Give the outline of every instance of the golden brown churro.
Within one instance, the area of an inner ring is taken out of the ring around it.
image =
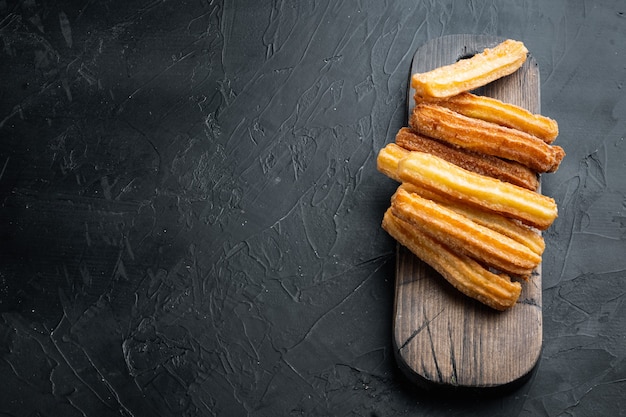
[[[450,97],[464,91],[469,91],[487,84],[492,81],[512,73],[522,66],[526,59],[528,51],[522,42],[508,39],[493,48],[487,49],[467,59],[462,59],[453,64],[437,68],[427,72],[412,75],[411,85],[415,89],[417,94],[421,96],[440,97]]]
[[[458,146],[475,151],[518,162],[537,172],[554,172],[558,167],[564,155],[563,149],[557,146],[552,146],[537,138],[524,132],[465,116],[438,105],[422,103],[415,107],[410,119],[410,126],[419,133]]]
[[[503,102],[494,98],[477,95],[467,92],[463,92],[455,96],[445,99],[435,101],[434,103],[466,116],[478,119],[525,132],[541,139],[545,142],[549,144],[555,140],[559,133],[558,124],[555,120],[540,114],[534,114],[521,107],[511,104]],[[420,103],[423,99],[416,96],[416,103]]]
[[[401,182],[398,173],[398,167],[399,161],[409,155],[410,151],[394,143],[389,143],[379,151],[377,158],[377,167],[378,171],[395,180]]]
[[[477,300],[497,310],[505,310],[513,306],[518,299],[521,292],[521,283],[510,281],[510,277],[504,274],[494,274],[469,257],[454,252],[418,229],[394,216],[390,207],[383,216],[382,227],[400,243],[442,275],[447,281],[464,294]]]
[[[442,194],[408,183],[404,183],[399,186],[409,192],[416,193],[425,198],[432,200],[468,217],[477,223],[499,232],[525,245],[536,253],[541,255],[545,248],[544,240],[540,233],[518,221],[506,217],[500,214],[474,207],[450,198]],[[398,170],[399,161],[407,156],[411,152],[391,142],[380,150],[377,159],[378,170],[392,179],[401,182]]]
[[[380,149],[377,159],[377,170],[400,183],[384,216],[382,226],[391,236],[432,267],[461,292],[495,309],[504,310],[513,306],[520,295],[520,282],[512,282],[510,276],[528,279],[540,263],[546,245],[540,231],[548,228],[559,215],[554,199],[539,193],[538,173],[555,172],[564,157],[564,149],[551,144],[558,135],[558,123],[552,119],[499,100],[473,94],[469,91],[513,72],[525,62],[527,51],[522,42],[507,40],[491,49],[486,49],[470,58],[425,73],[412,75],[411,85],[415,90],[415,106],[409,118],[409,127],[399,129],[394,142]]]
[[[483,209],[499,213],[519,220],[528,225],[544,230],[551,225],[558,215],[556,202],[551,198],[529,190],[466,170],[433,155],[420,152],[412,152],[398,162],[398,176],[402,181],[411,183]]]
[[[401,128],[397,135],[395,140],[397,144],[408,150],[426,152],[440,157],[465,169],[484,175],[499,179],[532,190],[537,190],[539,183],[536,173],[527,167],[517,162],[504,160],[494,156],[484,154],[453,146],[419,134],[408,128]]]
[[[402,188],[398,188],[392,199],[392,211],[395,216],[411,224],[452,250],[470,257],[481,263],[510,274],[521,276],[529,276],[541,261],[541,256],[514,240],[489,228],[476,223],[469,218],[431,200],[423,198],[417,194],[408,192]]]
[[[476,223],[489,228],[506,236],[525,246],[538,255],[542,255],[545,249],[545,242],[542,236],[538,231],[515,220],[506,217],[498,213],[491,212],[470,206],[461,202],[453,200],[435,192],[407,183],[403,183],[398,188],[410,193],[414,193],[422,197],[433,201],[447,208],[465,216]]]

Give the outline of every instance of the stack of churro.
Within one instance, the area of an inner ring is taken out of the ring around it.
[[[500,44],[464,60],[426,72],[412,75],[411,83],[416,92],[415,99],[416,104],[407,126],[399,130],[394,141],[380,150],[377,160],[378,170],[400,183],[383,218],[382,227],[401,244],[432,267],[461,292],[497,310],[504,310],[514,306],[521,293],[520,280],[527,280],[540,263],[545,246],[541,231],[547,229],[558,216],[555,200],[538,193],[538,175],[556,170],[565,154],[562,148],[552,144],[558,134],[558,124],[552,119],[495,99],[474,94],[470,91],[518,70],[526,60],[528,50],[520,41],[506,40]]]

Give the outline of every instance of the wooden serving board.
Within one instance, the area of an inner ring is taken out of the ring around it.
[[[397,361],[406,374],[420,382],[442,386],[477,388],[502,387],[521,381],[530,374],[539,359],[542,345],[542,278],[540,265],[528,282],[522,283],[522,292],[518,303],[508,311],[497,312],[463,295],[446,282],[440,275],[402,246],[398,245],[396,272],[394,327],[394,342]],[[431,40],[418,49],[413,58],[411,73],[424,72],[475,54],[504,40],[493,36],[465,35],[451,35]],[[535,60],[530,55],[523,67],[513,74],[490,84],[475,92],[521,106],[534,113],[540,113],[540,89],[539,70]],[[414,92],[409,83],[408,102],[409,115],[414,105]]]

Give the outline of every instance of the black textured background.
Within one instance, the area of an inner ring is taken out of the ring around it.
[[[621,0],[583,1],[392,1],[198,0],[84,1],[0,0],[0,416],[473,416],[575,416],[626,415],[626,69],[626,4]],[[558,121],[566,157],[558,172],[543,177],[543,192],[557,199],[561,216],[546,234],[547,248],[544,258],[544,351],[535,375],[518,390],[485,399],[434,398],[408,383],[397,370],[391,345],[395,244],[378,226],[395,185],[375,170],[376,153],[405,123],[406,90],[411,56],[428,38],[457,33],[490,34],[522,40],[536,59],[541,70],[542,112]]]

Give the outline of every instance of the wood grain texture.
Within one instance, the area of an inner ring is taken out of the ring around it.
[[[446,282],[441,276],[399,244],[397,253],[394,328],[394,340],[396,357],[401,368],[412,378],[432,385],[477,388],[499,387],[514,383],[529,375],[540,357],[542,342],[542,285],[541,264],[535,271],[531,279],[524,283],[520,299],[513,308],[505,312],[497,312],[463,295]],[[411,73],[427,71],[439,66],[449,64],[493,46],[504,39],[491,36],[469,35],[451,35],[431,40],[418,49],[413,59]],[[523,67],[513,74],[490,84],[475,92],[524,107],[534,113],[540,113],[540,89],[539,70],[535,60],[530,55]],[[408,98],[408,112],[412,112],[414,91],[409,87]]]

